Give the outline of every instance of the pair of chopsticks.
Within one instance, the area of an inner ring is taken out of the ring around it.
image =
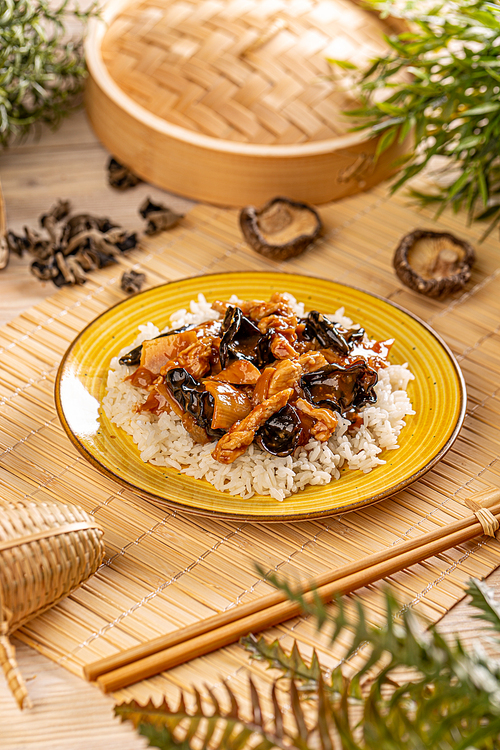
[[[301,614],[300,605],[287,599],[283,592],[276,591],[257,600],[236,607],[112,656],[99,660],[84,667],[84,674],[88,680],[97,682],[104,692],[115,691],[235,642],[242,636],[271,627]],[[306,601],[311,602],[316,595],[325,603],[338,596],[349,593],[481,535],[486,528],[478,513],[383,550],[323,574],[303,584],[301,590]],[[489,507],[490,515],[500,515],[500,490],[490,490],[470,496],[466,504],[476,512],[481,508]]]

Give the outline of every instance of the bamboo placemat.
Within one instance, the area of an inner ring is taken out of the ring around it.
[[[420,297],[400,285],[391,268],[392,253],[401,235],[418,225],[450,230],[476,243],[480,230],[464,228],[462,217],[443,216],[438,223],[406,206],[402,197],[389,199],[385,187],[380,189],[320,208],[327,232],[317,246],[292,262],[274,263],[255,254],[241,241],[236,212],[205,206],[196,206],[172,232],[150,239],[122,264],[95,273],[84,288],[65,288],[0,329],[0,474],[3,502],[58,500],[78,503],[104,527],[107,557],[95,577],[55,608],[19,630],[19,637],[78,675],[83,664],[268,592],[271,588],[255,573],[254,562],[297,581],[468,514],[461,501],[471,491],[500,485],[500,386],[500,294],[498,241],[495,235],[478,248],[478,260],[466,291],[442,302]],[[118,285],[125,264],[145,270],[150,286],[189,275],[245,269],[285,270],[321,275],[386,296],[429,321],[451,346],[463,369],[469,392],[468,414],[457,442],[441,463],[408,490],[375,506],[330,520],[271,525],[221,521],[157,509],[146,500],[99,474],[74,450],[58,422],[53,403],[53,386],[58,363],[69,343],[90,320],[124,296]],[[429,621],[437,621],[462,595],[462,583],[471,575],[483,577],[500,564],[499,542],[482,538],[393,576],[391,582],[403,607],[414,607]],[[273,676],[236,644],[116,694],[117,699],[175,696],[179,687],[219,683],[225,678],[244,703],[247,693],[246,670],[250,669],[264,688]],[[289,646],[293,635],[306,655],[315,644],[324,664],[334,666],[336,657],[308,619],[298,618],[267,633]],[[358,592],[375,623],[384,615],[379,584]]]

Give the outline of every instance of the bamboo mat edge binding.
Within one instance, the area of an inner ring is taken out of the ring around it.
[[[384,187],[368,193],[320,208],[326,227],[325,237],[305,255],[289,263],[275,264],[249,251],[240,239],[235,212],[198,205],[172,233],[148,240],[143,251],[134,253],[120,266],[98,272],[84,288],[63,289],[0,329],[0,478],[4,488],[2,502],[25,502],[55,499],[80,503],[105,528],[108,557],[94,578],[56,608],[25,626],[18,636],[78,675],[84,663],[270,591],[268,584],[254,573],[253,560],[296,580],[347,560],[468,513],[461,502],[470,491],[500,485],[498,376],[500,372],[498,262],[494,239],[484,244],[471,281],[465,292],[441,303],[419,297],[399,285],[390,268],[391,254],[400,235],[422,223],[422,216],[407,206],[402,198],[389,198]],[[324,521],[277,525],[271,533],[264,525],[217,521],[164,512],[98,474],[77,455],[59,426],[52,401],[52,385],[58,361],[77,332],[96,315],[124,296],[118,289],[118,279],[126,265],[146,271],[149,285],[200,273],[235,270],[283,270],[312,273],[321,266],[330,277],[388,297],[429,321],[451,346],[465,371],[470,401],[465,425],[454,448],[434,470],[409,489],[371,509]],[[500,563],[499,543],[482,538],[392,577],[391,581],[403,607],[416,606],[429,621],[437,621],[462,595],[462,583],[471,575],[484,576]],[[259,664],[251,664],[240,646],[233,646],[116,694],[140,699],[170,694],[199,682],[200,669],[207,682],[218,683],[221,677],[230,678],[238,696],[246,700],[245,672],[248,667],[263,686],[272,678]],[[315,644],[325,665],[333,666],[337,657],[307,619],[298,618],[271,631],[286,645],[294,635],[306,654]],[[464,228],[459,218],[445,215],[436,223],[426,216],[425,225],[448,229],[475,242],[478,230]],[[379,584],[358,592],[375,623],[383,616]]]

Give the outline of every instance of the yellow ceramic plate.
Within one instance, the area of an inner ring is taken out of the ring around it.
[[[406,487],[431,468],[451,446],[463,422],[466,398],[463,378],[454,357],[442,340],[425,324],[394,304],[358,289],[318,278],[280,273],[243,272],[211,275],[186,279],[151,289],[127,299],[102,314],[82,331],[66,352],[59,369],[56,384],[56,405],[61,422],[75,446],[98,469],[127,486],[147,495],[157,504],[192,512],[236,519],[267,520],[293,520],[333,515],[378,501]],[[391,351],[391,362],[408,364],[415,377],[408,390],[417,415],[407,417],[407,425],[401,433],[399,450],[382,453],[387,463],[364,475],[361,471],[344,471],[340,479],[325,486],[310,486],[279,503],[268,496],[255,496],[248,500],[215,490],[209,483],[186,476],[173,469],[158,467],[142,462],[131,438],[107,419],[98,409],[105,392],[107,373],[111,358],[136,338],[138,325],[151,321],[161,329],[169,324],[170,315],[201,293],[210,301],[227,298],[235,292],[241,299],[268,298],[274,291],[289,291],[309,309],[332,313],[343,305],[348,316],[363,326],[371,338],[383,339],[395,337],[397,341]]]

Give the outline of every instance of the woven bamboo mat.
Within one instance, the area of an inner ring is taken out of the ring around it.
[[[54,500],[78,502],[105,528],[107,558],[95,577],[62,603],[18,632],[21,639],[78,675],[83,664],[268,592],[271,587],[255,573],[254,562],[297,581],[468,514],[461,501],[471,491],[500,485],[500,385],[500,259],[496,235],[479,247],[478,260],[466,291],[440,303],[421,297],[401,286],[391,270],[391,255],[400,236],[416,226],[441,227],[476,242],[481,230],[464,228],[462,217],[443,216],[438,223],[406,206],[402,197],[388,199],[386,188],[380,189],[320,208],[327,232],[315,248],[292,262],[276,264],[251,252],[240,239],[236,212],[201,205],[192,210],[178,227],[147,242],[144,249],[128,257],[124,264],[97,272],[85,287],[62,289],[0,330],[0,476],[3,502]],[[460,437],[444,459],[417,483],[395,497],[361,511],[326,520],[271,525],[221,521],[157,509],[146,500],[99,474],[74,450],[58,422],[53,403],[53,386],[58,363],[69,343],[90,320],[123,297],[118,279],[127,264],[145,270],[150,286],[189,275],[246,269],[287,270],[326,276],[386,296],[429,321],[451,346],[463,369],[469,392],[468,412]],[[469,576],[484,576],[500,564],[500,545],[483,537],[393,576],[391,582],[403,607],[414,607],[429,621],[437,621],[462,595],[462,585]],[[117,699],[174,696],[179,686],[189,690],[192,683],[218,685],[224,677],[244,702],[247,694],[246,670],[250,669],[265,692],[274,674],[251,662],[240,645],[234,645],[115,694]],[[267,633],[289,646],[294,636],[306,655],[315,645],[325,666],[334,666],[336,658],[307,618],[297,618]],[[382,617],[381,585],[358,591],[374,623]]]

